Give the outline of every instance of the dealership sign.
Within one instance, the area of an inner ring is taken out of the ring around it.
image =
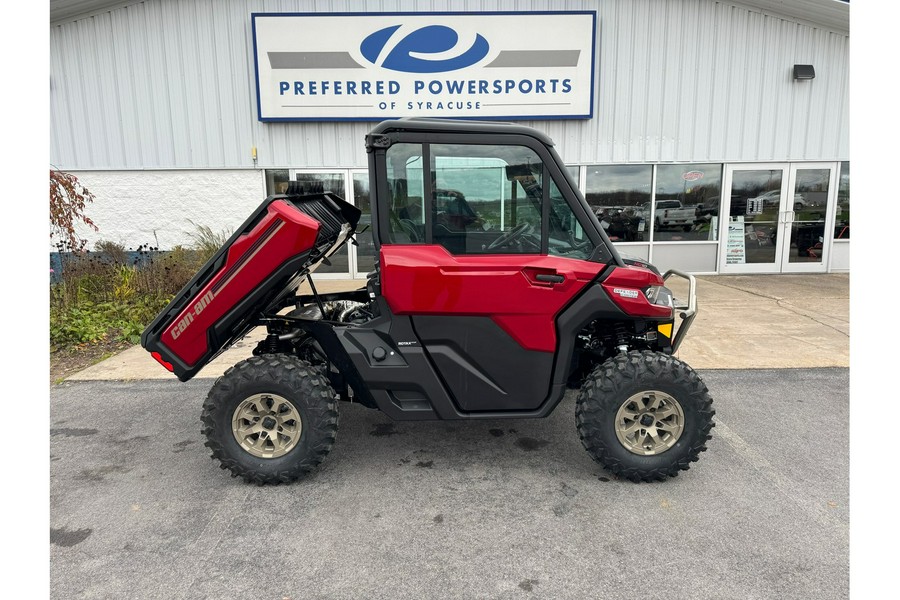
[[[257,86],[258,118],[262,121],[290,121],[373,120],[410,116],[504,119],[571,119],[592,117],[596,12],[480,13],[252,14]]]

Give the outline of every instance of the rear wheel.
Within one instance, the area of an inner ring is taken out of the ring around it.
[[[712,400],[705,385],[692,368],[667,354],[646,351],[621,354],[599,365],[585,380],[576,403],[576,426],[583,444],[591,456],[611,473],[636,482],[660,480],[677,475],[680,470],[687,470],[705,449],[713,423]]]
[[[293,356],[282,354],[269,354],[250,358],[235,365],[216,381],[203,406],[202,420],[204,433],[213,458],[219,460],[221,468],[230,470],[233,476],[240,476],[249,482],[278,484],[295,481],[319,465],[334,445],[338,423],[337,405],[334,392],[319,369]]]

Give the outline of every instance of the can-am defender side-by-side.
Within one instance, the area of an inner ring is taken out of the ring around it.
[[[646,261],[620,258],[545,134],[520,125],[403,118],[378,124],[367,137],[372,212],[371,231],[377,262],[362,290],[319,295],[310,274],[360,231],[360,210],[329,192],[292,183],[285,194],[269,196],[143,333],[142,346],[183,382],[191,378],[223,350],[259,325],[268,332],[252,354],[216,380],[202,408],[202,425],[212,456],[235,475],[257,484],[294,481],[318,465],[333,447],[338,426],[338,399],[381,410],[394,420],[531,418],[548,417],[569,389],[578,389],[575,428],[590,455],[613,474],[635,481],[661,480],[685,470],[707,446],[714,414],[708,389],[694,370],[673,356],[697,313],[694,277],[677,271],[660,272]],[[688,301],[675,300],[665,282],[671,276],[689,279]],[[302,282],[308,282],[312,294],[298,294]]]

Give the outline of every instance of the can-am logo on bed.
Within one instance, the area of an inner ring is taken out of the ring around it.
[[[501,13],[303,14],[256,14],[252,15],[257,82],[258,116],[261,121],[322,120],[375,120],[407,116],[425,116],[451,118],[526,119],[585,118],[592,117],[596,12]]]

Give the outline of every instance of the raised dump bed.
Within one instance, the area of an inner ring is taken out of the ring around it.
[[[330,192],[269,196],[143,332],[140,344],[159,362],[183,381],[187,381],[221,352],[255,326],[257,318],[276,307],[286,296],[294,293],[306,277],[322,260],[335,252],[355,230],[360,216],[359,210]]]

